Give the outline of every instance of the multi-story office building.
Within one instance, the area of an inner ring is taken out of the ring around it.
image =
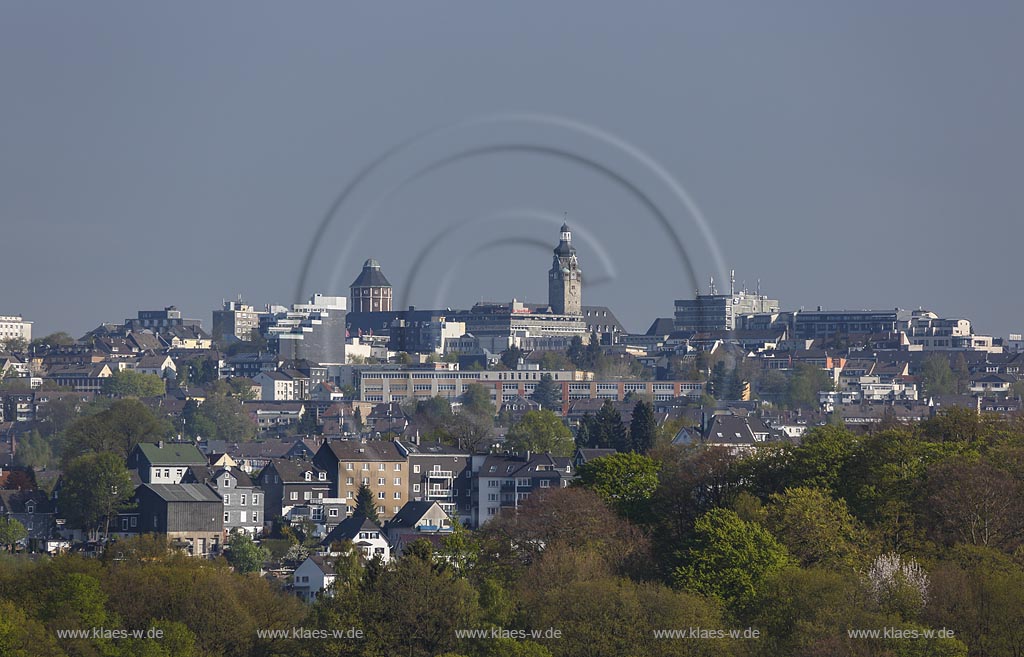
[[[20,315],[0,315],[0,343],[15,340],[23,340],[27,345],[32,339],[32,326],[33,322],[27,321]]]
[[[493,302],[478,303],[469,311],[463,311],[455,315],[455,319],[465,323],[466,331],[475,337],[481,348],[497,353],[531,338],[559,338],[570,339],[575,336],[588,339],[587,322],[582,313],[564,314],[549,312],[547,307],[542,308],[513,299],[511,303]]]
[[[213,339],[219,341],[233,341],[238,340],[247,341],[253,338],[253,331],[258,331],[260,314],[253,306],[245,304],[240,299],[236,301],[225,301],[221,310],[213,310]]]
[[[885,311],[871,310],[823,310],[819,307],[817,311],[795,311],[793,315],[791,335],[797,339],[827,339],[840,334],[866,334],[895,333],[904,329],[909,323],[912,313],[898,309]]]
[[[157,333],[165,333],[171,329],[178,327],[187,327],[195,329],[201,329],[201,320],[184,318],[182,314],[175,306],[168,306],[161,310],[139,310],[136,318],[125,319],[125,329],[133,331],[147,329]]]
[[[425,399],[438,396],[454,401],[473,384],[483,385],[491,391],[491,398],[496,407],[517,397],[530,397],[543,376],[549,376],[560,386],[562,394],[562,412],[566,411],[571,401],[579,399],[603,399],[622,400],[631,393],[649,395],[658,401],[683,396],[700,397],[704,390],[704,383],[697,381],[650,381],[596,380],[591,372],[564,370],[543,371],[538,369],[527,369],[492,371],[461,371],[452,366],[443,370],[420,368],[392,369],[366,369],[353,371],[362,402],[403,402],[408,399]]]
[[[305,360],[318,365],[341,365],[345,363],[346,323],[346,298],[342,296],[329,296],[315,294],[307,304],[294,304],[290,310],[274,313],[261,321],[261,328],[271,348],[284,360]]]
[[[730,294],[718,294],[712,281],[710,294],[698,294],[695,299],[675,300],[674,329],[679,330],[701,332],[732,330],[738,329],[737,320],[740,316],[764,313],[777,313],[780,308],[779,301],[760,294],[759,290],[753,294],[744,289],[736,291],[734,275],[730,279]]]

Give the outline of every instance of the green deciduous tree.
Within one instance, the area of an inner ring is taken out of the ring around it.
[[[867,532],[856,519],[851,516],[844,501],[834,499],[825,491],[814,488],[796,487],[771,497],[771,504],[768,508],[767,525],[772,532],[804,566],[821,565],[834,570],[850,571],[863,566],[868,539]]]
[[[15,544],[29,536],[26,528],[19,520],[12,518],[4,518],[0,517],[0,546],[6,550],[13,550]]]
[[[950,365],[949,359],[945,356],[937,353],[928,355],[921,363],[920,373],[924,390],[930,395],[945,395],[954,394],[957,390],[957,380]]]
[[[701,516],[695,524],[694,537],[684,555],[683,564],[674,571],[674,580],[677,585],[696,592],[721,598],[735,610],[743,609],[754,601],[756,596],[767,581],[790,563],[790,558],[785,548],[763,527],[742,520],[732,510],[717,508]]]
[[[496,410],[491,400],[491,395],[489,390],[484,386],[480,384],[469,384],[461,397],[462,407],[461,412],[470,412],[485,417],[489,417],[493,418]]]
[[[227,542],[228,551],[226,555],[228,561],[237,572],[244,573],[260,572],[263,563],[269,556],[269,550],[256,544],[250,536],[243,532],[233,532]]]
[[[60,509],[66,515],[70,526],[84,530],[95,530],[102,525],[109,529],[109,523],[132,495],[134,491],[129,474],[121,457],[108,452],[81,455],[71,461],[65,469],[59,501]]]
[[[598,458],[581,465],[578,470],[579,484],[594,491],[610,506],[626,517],[635,521],[645,519],[649,513],[649,504],[659,483],[658,477],[659,463],[653,459],[636,453],[621,453]]]
[[[160,396],[165,393],[165,385],[163,379],[157,375],[137,372],[130,370],[116,371],[103,381],[102,390],[103,394],[119,397],[151,397]]]
[[[66,462],[77,456],[88,453],[111,452],[125,458],[134,446],[141,442],[155,442],[170,435],[172,428],[169,423],[158,420],[146,406],[136,399],[115,400],[109,408],[98,413],[79,418],[66,430],[61,447],[62,462]]]
[[[522,453],[528,451],[538,453],[549,452],[554,455],[561,456],[567,456],[571,454],[574,446],[571,432],[558,415],[549,410],[527,411],[520,420],[511,428],[506,436],[506,443],[511,450]]]
[[[206,434],[201,434],[204,438],[225,440],[231,442],[238,442],[250,440],[256,435],[256,425],[245,410],[240,399],[233,395],[217,393],[209,395],[206,399],[196,410],[196,417],[204,419],[196,428],[202,428],[206,430]]]
[[[75,339],[65,332],[56,332],[40,338],[36,338],[32,340],[32,346],[48,347],[69,346],[75,344]]]
[[[791,373],[787,391],[787,403],[794,408],[815,409],[819,408],[819,392],[832,390],[834,386],[831,378],[827,372],[816,366],[808,363],[797,363]]]
[[[50,442],[37,431],[35,429],[19,442],[15,460],[15,465],[41,468],[49,466],[55,461]]]

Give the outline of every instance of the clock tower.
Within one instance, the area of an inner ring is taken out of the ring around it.
[[[563,224],[561,228],[560,242],[554,250],[553,264],[549,272],[549,304],[554,313],[565,315],[582,315],[582,272],[579,267],[576,252],[571,242],[571,233],[567,225]]]

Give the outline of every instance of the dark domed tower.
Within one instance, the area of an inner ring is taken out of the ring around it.
[[[350,312],[376,312],[381,311],[390,312],[392,308],[392,286],[383,274],[379,263],[373,259],[367,259],[360,274],[350,287]]]
[[[560,242],[554,250],[553,264],[549,274],[549,304],[554,313],[568,315],[582,315],[582,272],[578,265],[576,251],[571,242],[571,233],[566,223],[561,226]]]

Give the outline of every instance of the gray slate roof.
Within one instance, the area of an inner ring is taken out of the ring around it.
[[[167,502],[221,502],[222,498],[206,484],[143,484],[143,486],[151,490],[162,499]]]

